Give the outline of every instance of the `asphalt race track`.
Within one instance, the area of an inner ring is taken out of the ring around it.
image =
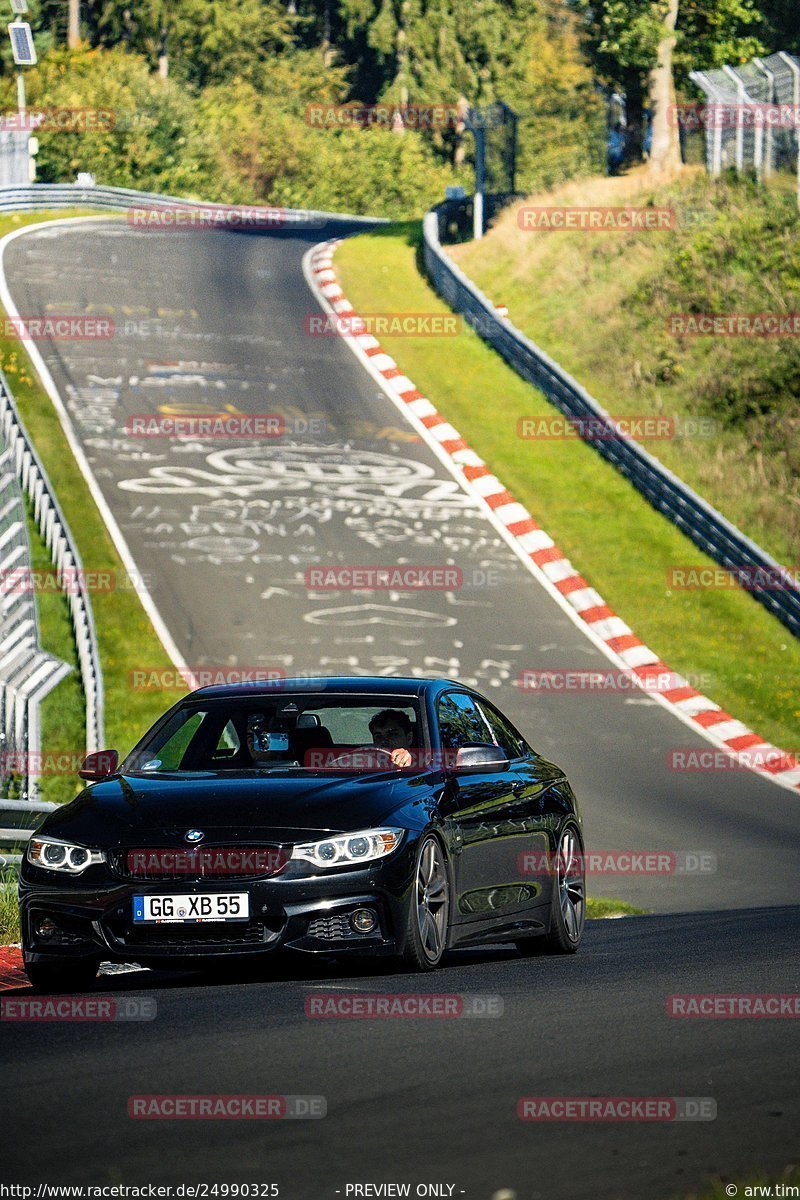
[[[2,1155],[10,1179],[27,1183],[279,1182],[281,1197],[322,1200],[359,1183],[452,1184],[453,1195],[485,1200],[504,1187],[522,1199],[599,1197],[664,1198],[700,1185],[706,1176],[762,1169],[775,1178],[798,1154],[797,1022],[777,1019],[679,1020],[666,1015],[671,993],[786,993],[800,991],[797,797],[748,771],[678,772],[668,766],[672,749],[709,745],[641,692],[535,694],[515,687],[520,671],[603,668],[607,661],[535,581],[337,337],[309,337],[305,319],[318,311],[300,269],[304,251],[336,228],[295,235],[136,231],[110,220],[31,231],[8,246],[3,265],[19,313],[110,314],[117,327],[113,339],[39,344],[96,479],[174,643],[189,667],[238,666],[328,674],[455,674],[495,698],[543,754],[564,765],[582,802],[589,848],[701,853],[706,869],[661,876],[589,877],[590,894],[620,896],[658,915],[592,924],[579,956],[570,960],[522,959],[512,949],[452,954],[436,977],[397,976],[393,967],[278,960],[243,978],[136,973],[100,980],[99,992],[156,999],[157,1016],[148,1022],[3,1024],[5,1130],[13,1118],[14,1142]],[[129,1095],[164,1093],[281,1093],[326,1096],[327,1116],[319,1121],[134,1121],[126,1115]],[[461,993],[500,997],[504,1014],[496,1019],[311,1020],[303,1014],[306,995],[329,985],[337,991]],[[625,1124],[522,1122],[516,1114],[520,1096],[707,1096],[716,1102],[716,1120]],[[282,414],[287,436],[260,442],[186,442],[125,436],[126,421],[143,414],[223,412]],[[357,593],[308,589],[304,572],[318,566],[398,563],[459,567],[465,583],[455,591]]]

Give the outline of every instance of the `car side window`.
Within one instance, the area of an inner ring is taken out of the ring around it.
[[[474,700],[466,694],[453,692],[440,697],[437,707],[437,712],[442,748],[447,749],[456,749],[472,743],[488,744],[491,740],[490,731]]]
[[[486,701],[481,701],[479,706],[491,728],[497,743],[505,752],[510,759],[523,757],[529,751],[522,737],[502,714]]]
[[[214,762],[225,759],[231,759],[235,757],[240,749],[240,739],[232,719],[226,724],[221,733],[212,756]]]
[[[188,716],[185,712],[177,713],[174,722],[177,727],[167,737],[155,757],[150,757],[137,766],[137,769],[150,772],[179,770],[183,767],[184,759],[194,738],[208,714],[195,711]]]

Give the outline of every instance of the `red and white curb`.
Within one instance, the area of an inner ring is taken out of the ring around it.
[[[23,967],[22,951],[17,947],[7,946],[0,946],[0,992],[29,986],[28,980]]]
[[[346,317],[349,332],[340,334],[390,398],[472,497],[477,499],[496,528],[561,607],[614,664],[626,670],[648,695],[716,747],[726,751],[738,764],[794,792],[800,792],[800,760],[763,739],[674,672],[634,634],[628,625],[608,606],[519,502],[515,499],[455,429],[417,389],[371,333],[352,332],[358,315],[343,293],[331,262],[339,239],[318,244],[308,252],[303,262],[306,279],[321,305],[329,314]]]

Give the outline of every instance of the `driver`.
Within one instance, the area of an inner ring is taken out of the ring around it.
[[[410,749],[413,737],[413,726],[407,714],[401,710],[385,709],[373,716],[369,723],[369,728],[375,746],[389,751],[393,763],[399,767],[408,767],[412,761]]]

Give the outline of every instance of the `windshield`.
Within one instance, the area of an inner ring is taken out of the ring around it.
[[[359,773],[418,767],[428,748],[417,699],[407,697],[308,695],[285,695],[187,702],[133,751],[122,768],[127,773],[159,774],[218,771],[285,772],[353,771]]]

